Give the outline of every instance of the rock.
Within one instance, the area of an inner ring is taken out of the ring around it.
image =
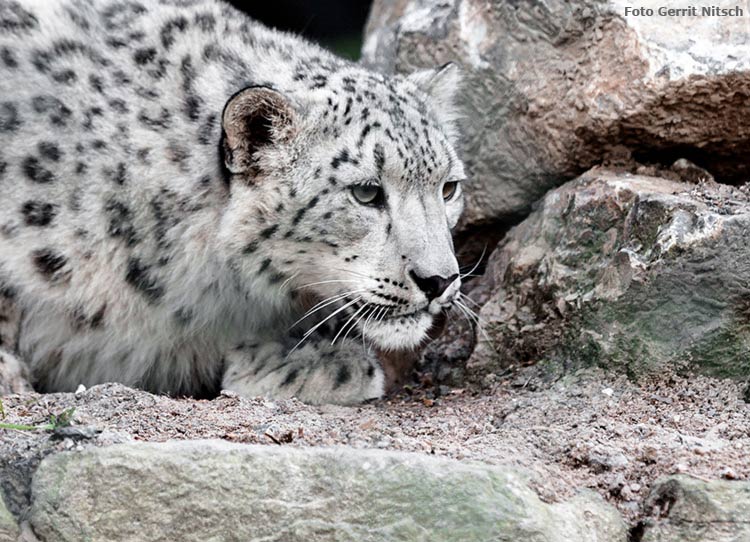
[[[42,461],[32,484],[33,502],[29,517],[34,532],[43,540],[70,541],[74,540],[109,541],[147,539],[154,541],[198,541],[226,539],[229,532],[235,540],[329,541],[333,540],[388,541],[409,540],[453,541],[522,540],[533,542],[601,541],[627,541],[626,528],[616,511],[597,496],[584,492],[568,502],[550,505],[542,503],[514,470],[401,453],[334,448],[322,449],[239,445],[218,441],[125,444],[54,455]]]
[[[363,52],[364,62],[386,71],[405,73],[454,61],[461,65],[467,76],[460,97],[466,117],[460,141],[471,179],[464,225],[518,216],[551,188],[577,176],[598,163],[633,158],[643,162],[656,162],[668,167],[674,160],[685,157],[715,174],[721,181],[744,182],[749,176],[746,149],[750,128],[750,56],[746,55],[750,40],[750,30],[745,17],[625,16],[625,7],[634,5],[626,0],[567,0],[496,2],[473,0],[376,0],[371,10]],[[684,9],[682,0],[664,0],[659,6]],[[725,8],[737,6],[735,0],[717,0],[713,5]]]
[[[703,481],[687,476],[681,475],[665,478],[657,481],[645,504],[646,513],[652,517],[644,523],[642,542],[737,542],[750,540],[750,482]]]
[[[2,496],[0,493],[0,542],[17,542],[20,535],[20,530],[15,519],[7,509]]]
[[[668,367],[722,377],[747,378],[750,374],[750,359],[746,354],[750,345],[750,236],[750,198],[748,190],[715,184],[693,185],[596,169],[548,194],[531,216],[509,233],[490,258],[483,286],[493,293],[481,311],[481,335],[493,341],[480,341],[467,364],[469,371],[479,375],[545,360],[570,365],[600,365],[634,376]]]

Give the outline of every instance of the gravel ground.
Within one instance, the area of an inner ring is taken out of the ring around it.
[[[43,455],[53,450],[125,440],[163,441],[170,439],[218,438],[236,442],[291,446],[345,445],[408,451],[517,466],[528,472],[531,482],[544,500],[552,501],[569,496],[579,487],[591,487],[617,506],[628,520],[635,522],[651,482],[661,475],[684,472],[703,478],[747,479],[750,475],[750,409],[745,401],[745,384],[696,376],[687,377],[667,376],[634,384],[623,377],[609,376],[597,370],[587,370],[552,381],[541,377],[541,368],[533,368],[499,379],[483,392],[441,387],[439,397],[426,377],[420,385],[388,400],[356,407],[311,407],[294,400],[242,399],[229,393],[212,400],[174,399],[150,394],[115,384],[97,386],[78,394],[26,394],[3,397],[6,423],[45,424],[51,415],[75,406],[74,426],[57,435],[42,431],[0,430],[0,458],[5,457],[5,469],[35,453]],[[89,428],[104,431],[90,440]]]

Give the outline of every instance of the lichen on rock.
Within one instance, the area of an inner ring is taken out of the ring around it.
[[[507,235],[491,258],[483,282],[492,295],[481,310],[482,324],[477,347],[467,365],[474,371],[497,371],[509,366],[551,360],[568,365],[594,364],[635,376],[650,371],[688,369],[715,376],[741,378],[750,377],[750,362],[745,354],[750,347],[750,301],[747,294],[750,259],[747,232],[750,227],[750,198],[746,190],[710,183],[695,185],[596,169],[548,194],[530,216]]]

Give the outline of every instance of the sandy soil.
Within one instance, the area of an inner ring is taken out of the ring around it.
[[[593,488],[618,507],[629,521],[635,522],[652,480],[670,473],[688,473],[699,477],[741,479],[750,478],[750,407],[745,403],[746,385],[702,377],[667,376],[634,384],[623,377],[609,376],[597,370],[587,370],[550,382],[537,367],[498,379],[489,389],[482,392],[431,386],[429,375],[417,386],[389,400],[356,407],[311,407],[294,400],[273,401],[260,399],[247,400],[228,393],[210,401],[156,396],[114,384],[98,386],[78,394],[26,394],[3,397],[7,423],[44,424],[50,415],[75,406],[74,427],[57,435],[46,432],[0,430],[0,450],[18,455],[40,447],[60,449],[86,445],[91,427],[105,432],[91,442],[100,443],[128,439],[156,441],[171,439],[219,438],[231,441],[291,446],[345,445],[408,451],[517,466],[529,473],[530,481],[545,501],[553,501],[571,495],[579,487]]]

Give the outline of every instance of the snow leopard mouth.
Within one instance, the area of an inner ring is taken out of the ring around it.
[[[422,344],[427,337],[427,333],[434,322],[434,318],[425,307],[408,313],[392,314],[365,322],[361,326],[361,332],[368,340],[385,350],[398,350],[414,348]]]

